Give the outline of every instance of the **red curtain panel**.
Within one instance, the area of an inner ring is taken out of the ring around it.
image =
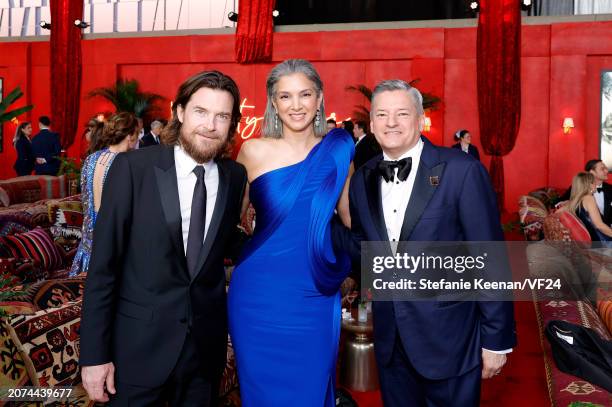
[[[272,11],[274,10],[275,0],[241,0],[239,4],[238,21],[236,34],[235,53],[237,62],[244,63],[269,62],[272,56],[273,22]]]
[[[60,134],[62,147],[66,150],[74,141],[78,126],[78,120],[81,83],[81,28],[74,26],[74,19],[83,19],[83,0],[51,0],[50,4],[52,25],[50,38],[51,94],[51,112],[52,128]]]
[[[480,12],[477,33],[477,76],[479,119],[481,142],[485,153],[492,157],[489,171],[498,200],[500,210],[504,209],[504,173],[503,156],[507,155],[514,147],[520,123],[521,105],[520,72],[521,26],[520,4],[519,0],[480,0]]]

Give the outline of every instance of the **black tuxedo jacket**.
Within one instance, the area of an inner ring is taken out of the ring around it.
[[[219,187],[211,222],[199,257],[198,272],[192,279],[188,271],[183,246],[180,208],[173,147],[161,145],[118,155],[112,165],[105,183],[100,211],[95,225],[93,249],[85,289],[81,330],[81,345],[80,364],[84,366],[97,365],[113,361],[116,368],[116,378],[125,383],[148,387],[160,386],[166,380],[176,363],[189,329],[195,339],[205,375],[213,380],[219,377],[225,364],[227,335],[226,284],[223,261],[237,229],[243,193],[247,181],[245,168],[232,160],[218,159]]]
[[[612,341],[604,340],[592,329],[559,320],[553,320],[548,323],[545,330],[545,334],[551,346],[553,357],[559,370],[583,379],[604,388],[612,393]]]
[[[608,225],[612,225],[612,185],[605,182],[602,185],[604,197],[604,212],[602,218],[604,222]]]
[[[57,175],[61,164],[58,158],[61,153],[61,146],[59,134],[46,129],[42,129],[32,140],[31,145],[34,158],[44,158],[47,162],[44,164],[35,164],[35,173],[38,175]]]
[[[156,142],[155,138],[151,132],[148,132],[139,142],[139,148],[150,147],[148,146],[158,145],[159,143],[160,142]]]
[[[603,222],[608,225],[612,225],[612,185],[611,185],[603,181],[602,186],[604,197],[604,212],[602,217]],[[566,191],[560,198],[560,201],[565,201],[570,199],[571,195],[571,185]]]
[[[353,160],[355,170],[359,169],[360,167],[374,157],[382,153],[382,149],[372,134],[368,134],[360,141],[356,144],[355,149],[355,154]]]
[[[31,175],[35,163],[30,140],[26,136],[21,136],[17,141],[15,146],[17,153],[17,158],[15,163],[14,168],[18,176],[22,176]]]
[[[396,338],[400,338],[410,362],[421,375],[432,380],[441,380],[462,375],[481,364],[481,348],[499,351],[515,347],[516,341],[512,302],[489,301],[485,302],[385,301],[375,301],[373,305],[375,352],[378,365],[386,365],[391,359]],[[422,136],[424,144],[419,163],[413,188],[401,228],[400,241],[426,242],[431,241],[502,241],[503,237],[495,195],[485,168],[471,156],[453,149],[435,146]],[[356,241],[388,241],[381,194],[381,177],[376,169],[382,154],[369,161],[352,175],[349,192],[351,229]],[[340,233],[335,233],[333,238],[341,240]]]

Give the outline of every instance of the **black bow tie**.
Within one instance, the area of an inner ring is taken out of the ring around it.
[[[603,191],[603,187],[601,186],[596,188],[596,193],[604,192]]]
[[[386,182],[393,181],[395,174],[395,168],[399,169],[398,170],[398,181],[405,181],[411,171],[412,161],[411,157],[407,157],[398,161],[389,161],[383,160],[379,162],[377,167],[379,172]]]

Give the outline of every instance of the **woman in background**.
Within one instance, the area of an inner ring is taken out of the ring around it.
[[[100,135],[92,134],[92,140],[96,139],[93,151],[84,161],[81,174],[81,187],[84,219],[83,217],[82,237],[70,271],[70,277],[82,273],[87,272],[91,253],[93,232],[101,201],[103,186],[109,169],[115,157],[119,153],[134,149],[137,141],[138,124],[133,113],[117,113],[104,124]],[[98,130],[102,125],[97,125]]]
[[[593,194],[596,188],[595,178],[592,173],[582,172],[573,177],[570,200],[564,209],[572,213],[576,214],[588,230],[593,242],[601,242],[604,247],[612,247],[612,228],[605,224],[602,219]]]
[[[468,130],[462,129],[464,130],[459,130],[455,133],[454,137],[457,143],[451,147],[459,149],[468,154],[472,155],[476,160],[480,161],[479,151],[477,147],[471,144],[471,135]]]
[[[13,144],[17,152],[17,157],[14,168],[18,176],[26,176],[31,174],[34,167],[34,157],[32,151],[31,142],[30,138],[32,133],[32,127],[30,122],[23,122],[17,127],[13,141]]]
[[[91,118],[85,126],[84,132],[82,137],[86,140],[86,144],[83,144],[81,150],[82,150],[81,157],[84,160],[87,156],[91,154],[95,151],[94,148],[98,138],[101,136],[104,124],[104,122],[96,119],[98,118]]]

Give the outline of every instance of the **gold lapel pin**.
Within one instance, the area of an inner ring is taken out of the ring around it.
[[[430,185],[433,186],[438,186],[439,184],[439,176],[430,176],[429,179]]]

